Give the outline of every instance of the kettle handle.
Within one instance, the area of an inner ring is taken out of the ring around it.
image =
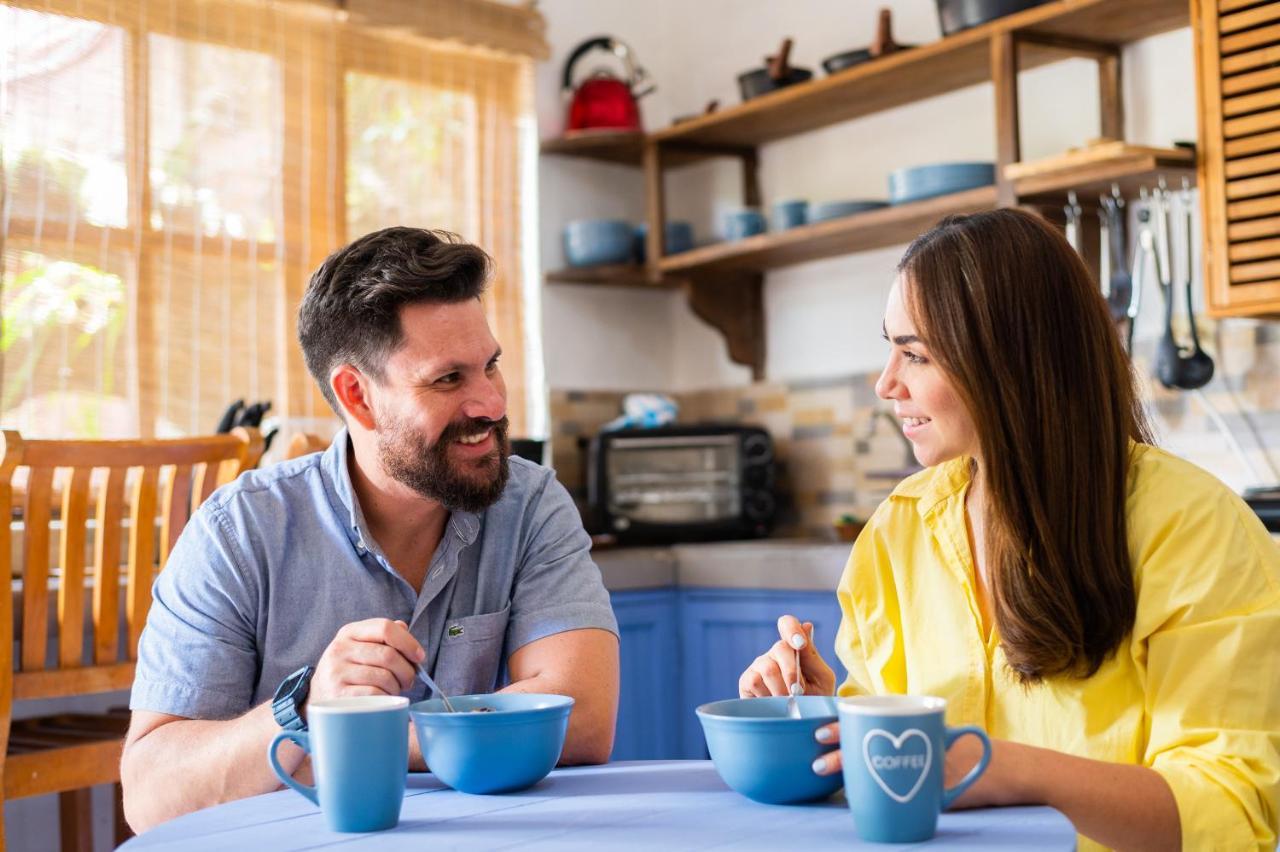
[[[575,48],[565,63],[562,81],[562,91],[570,91],[573,87],[573,67],[587,53],[593,50],[600,49],[610,52],[619,57],[625,64],[628,76],[627,84],[629,88],[636,85],[647,76],[643,69],[634,65],[629,48],[621,42],[611,37],[603,36],[586,40]]]

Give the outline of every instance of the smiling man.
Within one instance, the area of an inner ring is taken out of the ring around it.
[[[345,425],[327,451],[246,474],[214,494],[189,522],[158,581],[142,642],[131,702],[133,718],[122,761],[126,816],[138,832],[181,813],[278,788],[264,752],[277,730],[305,728],[307,700],[370,693],[427,697],[414,669],[421,663],[447,694],[507,691],[566,694],[575,698],[561,763],[603,763],[611,752],[619,679],[617,625],[576,509],[551,471],[508,455],[505,384],[499,367],[501,348],[489,330],[480,298],[491,268],[487,254],[449,234],[402,227],[371,233],[329,257],[313,276],[299,311],[299,338],[308,367]],[[282,764],[306,772],[303,753],[289,744],[281,749]],[[417,741],[411,741],[410,768],[423,768]]]

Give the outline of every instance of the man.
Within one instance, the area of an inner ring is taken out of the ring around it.
[[[498,364],[500,354],[479,300],[491,266],[486,253],[447,234],[401,227],[369,234],[334,254],[314,274],[299,311],[299,335],[307,366],[346,425],[327,451],[246,474],[213,495],[190,520],[154,588],[154,601],[142,636],[122,768],[126,817],[138,832],[186,812],[278,788],[264,751],[279,727],[303,728],[307,701],[346,695],[388,694],[428,697],[414,667],[422,663],[447,694],[490,692],[499,685],[504,662],[508,691],[567,694],[575,698],[562,763],[604,763],[611,752],[619,679],[616,623],[575,507],[550,470],[508,456],[505,386]],[[303,752],[289,744],[280,754],[289,769],[306,771]],[[424,768],[416,740],[411,740],[410,768]]]

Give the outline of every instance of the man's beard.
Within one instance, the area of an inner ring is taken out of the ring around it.
[[[429,443],[402,421],[388,418],[378,430],[379,457],[384,470],[396,480],[428,499],[439,503],[451,511],[480,512],[498,500],[509,478],[509,445],[507,437],[508,420],[505,416],[497,421],[480,418],[467,418],[449,424],[434,444]],[[449,448],[461,437],[475,434],[492,428],[495,445],[493,451],[481,458],[454,464],[449,457]]]

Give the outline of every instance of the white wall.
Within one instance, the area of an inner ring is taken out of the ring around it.
[[[628,42],[659,88],[641,103],[647,129],[665,127],[674,116],[698,111],[713,97],[726,106],[738,103],[735,75],[759,64],[784,33],[794,37],[793,63],[821,72],[821,58],[871,41],[880,4],[893,8],[897,41],[923,44],[940,36],[933,0],[889,0],[878,4],[828,0],[785,5],[767,0],[652,0],[645,4],[613,0],[543,0],[554,59],[540,67],[536,81],[540,136],[547,139],[562,132],[564,105],[558,92],[563,60],[574,46],[590,36],[609,34]],[[576,389],[647,388],[681,390],[747,383],[749,371],[728,361],[722,339],[692,315],[680,294],[591,290],[552,284],[544,289],[547,376],[551,387]],[[765,204],[792,196],[818,201],[863,197],[885,198],[887,174],[895,168],[939,161],[994,159],[994,115],[992,87],[984,84],[768,145],[762,149],[760,174]],[[783,380],[837,376],[881,367],[885,351],[880,336],[881,313],[901,246],[777,270],[766,278],[767,378]],[[1182,29],[1129,47],[1124,57],[1128,141],[1164,145],[1196,138],[1191,31]],[[558,233],[569,218],[611,216],[643,220],[643,188],[638,170],[543,157],[540,169],[543,268],[563,265]],[[1098,134],[1096,73],[1091,62],[1073,60],[1022,74],[1021,97],[1024,158],[1043,158]],[[668,173],[668,215],[693,222],[699,240],[711,239],[723,210],[741,202],[737,166],[718,161]],[[1143,337],[1159,319],[1152,314],[1139,328]],[[579,72],[611,62],[601,55]]]

